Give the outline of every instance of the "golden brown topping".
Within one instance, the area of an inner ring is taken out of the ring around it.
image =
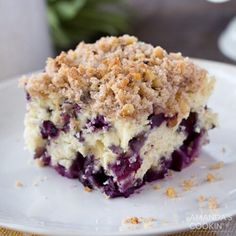
[[[190,111],[190,99],[193,95],[202,94],[208,97],[213,87],[213,80],[208,78],[206,71],[193,64],[188,58],[184,58],[180,53],[168,53],[159,46],[155,48],[152,45],[137,41],[135,37],[125,35],[120,37],[106,37],[102,38],[93,44],[80,43],[75,50],[69,50],[67,53],[63,52],[54,59],[48,59],[45,72],[22,78],[21,83],[32,98],[39,97],[62,100],[68,99],[72,102],[78,103],[82,106],[90,105],[91,109],[98,111],[108,116],[137,117],[133,114],[146,113],[159,113],[163,112],[170,116],[176,114],[181,117]]]
[[[122,108],[121,112],[121,116],[126,117],[124,116],[129,116],[133,114],[135,109],[134,110],[134,106],[131,104],[125,104]]]

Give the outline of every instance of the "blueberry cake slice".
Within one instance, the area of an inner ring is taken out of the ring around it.
[[[200,68],[187,58],[178,53],[168,53],[160,47],[153,47],[152,45],[137,41],[135,37],[125,35],[121,37],[108,37],[102,38],[93,44],[80,43],[75,50],[70,50],[62,53],[54,59],[49,58],[44,72],[27,77],[23,77],[20,82],[26,91],[27,103],[27,112],[25,118],[25,139],[28,149],[34,153],[34,157],[43,165],[53,167],[60,175],[77,179],[85,186],[92,189],[99,189],[109,197],[128,196],[145,183],[164,177],[169,169],[179,171],[194,161],[198,154],[201,146],[207,142],[207,131],[215,127],[216,116],[206,105],[207,100],[214,86],[214,81],[204,69]]]

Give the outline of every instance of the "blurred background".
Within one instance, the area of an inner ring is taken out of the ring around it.
[[[208,0],[104,0],[20,0],[0,0],[0,25],[1,29],[0,38],[0,79],[8,78],[14,76],[44,68],[46,57],[56,55],[62,50],[67,50],[76,46],[80,41],[93,42],[102,36],[109,35],[120,35],[126,33],[132,34],[136,36],[141,40],[145,41],[154,45],[160,45],[168,51],[180,51],[186,56],[214,60],[234,64],[236,64],[236,0]]]

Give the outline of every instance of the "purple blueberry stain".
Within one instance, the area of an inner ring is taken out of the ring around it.
[[[31,100],[31,97],[29,93],[27,91],[26,94],[26,100],[29,101]]]
[[[85,140],[84,135],[83,137],[83,133],[84,132],[80,131],[78,132],[73,136],[79,140],[79,142],[84,142]]]
[[[50,137],[50,138],[54,138],[58,136],[59,135],[59,131],[53,123],[49,120],[44,120],[46,121],[43,121],[40,127],[40,129],[41,135],[43,139],[46,139]]]
[[[129,141],[129,146],[132,151],[137,154],[138,152],[139,154],[139,152],[143,146],[145,141],[146,141],[146,137],[144,133],[142,133],[138,135],[133,138]]]
[[[70,118],[71,118],[69,114],[65,113],[62,113],[61,115],[63,123],[62,131],[67,132],[68,132],[70,128],[69,124],[70,126]]]
[[[158,114],[152,114],[148,117],[149,123],[151,127],[151,128],[158,127],[166,120],[166,118],[164,114],[165,113],[160,113]]]
[[[96,116],[96,117],[92,119],[87,121],[86,128],[92,131],[93,132],[99,131],[102,130],[107,131],[110,127],[110,123],[103,117],[105,116],[100,115]]]

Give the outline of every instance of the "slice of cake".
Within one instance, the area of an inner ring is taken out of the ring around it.
[[[110,197],[123,196],[127,197],[146,182],[162,178],[166,175],[168,169],[179,171],[190,164],[197,157],[200,147],[207,141],[206,137],[208,130],[215,127],[216,116],[206,105],[207,100],[214,86],[214,81],[205,70],[194,65],[192,61],[178,53],[168,53],[160,47],[156,47],[139,41],[134,37],[126,35],[120,37],[108,37],[102,38],[93,44],[80,43],[74,51],[63,52],[54,59],[49,58],[44,72],[20,79],[27,95],[27,111],[25,119],[25,139],[28,149],[34,153],[34,157],[44,166],[52,166],[60,175],[72,178],[76,178],[86,187],[92,189],[99,189]]]

